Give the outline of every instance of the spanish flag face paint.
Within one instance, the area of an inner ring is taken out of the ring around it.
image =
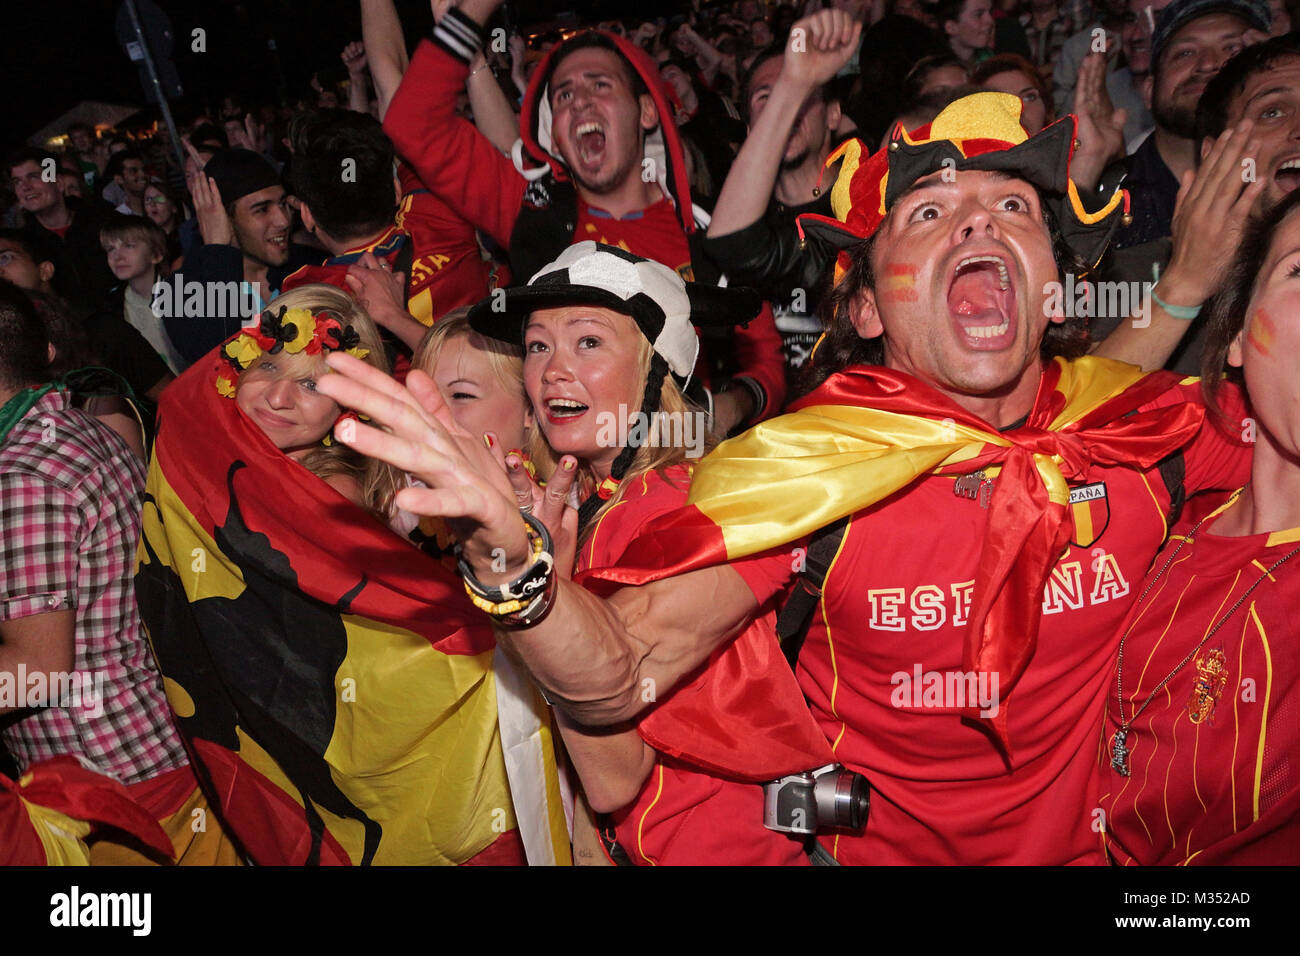
[[[1273,444],[1294,456],[1300,456],[1300,294],[1300,214],[1291,211],[1275,229],[1268,250],[1260,264],[1254,295],[1245,310],[1247,317],[1243,332],[1227,355],[1230,364],[1242,366],[1254,418]]]
[[[1266,357],[1272,353],[1278,331],[1268,312],[1261,307],[1254,314],[1251,321],[1247,341],[1248,346],[1260,355]]]
[[[927,176],[897,202],[875,237],[872,250],[876,312],[885,339],[886,364],[915,376],[946,395],[1023,394],[1032,401],[1040,370],[1039,348],[1049,320],[1038,292],[1059,275],[1037,192],[1030,183],[1000,173],[980,170],[959,170],[949,178],[940,173]]]
[[[882,301],[891,302],[917,302],[918,296],[915,285],[918,267],[911,263],[890,263],[885,270],[885,274],[880,283],[879,294]]]

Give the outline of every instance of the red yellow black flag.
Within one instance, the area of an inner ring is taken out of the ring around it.
[[[459,579],[282,453],[214,385],[223,364],[218,349],[188,371],[165,391],[147,487],[137,571],[137,596],[171,704],[205,790],[218,802],[227,829],[257,864],[448,864],[514,861],[569,863],[569,851],[547,711],[532,687],[499,661],[491,629],[468,600]]]

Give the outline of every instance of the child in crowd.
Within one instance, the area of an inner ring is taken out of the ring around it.
[[[187,365],[167,335],[162,318],[152,310],[153,287],[164,275],[166,269],[162,265],[167,255],[167,237],[159,226],[142,216],[122,216],[113,218],[101,231],[100,240],[108,259],[109,268],[121,284],[111,294],[109,309],[120,314],[125,321],[139,331],[162,359],[171,373],[179,374]]]

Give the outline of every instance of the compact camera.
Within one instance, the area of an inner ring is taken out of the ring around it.
[[[869,813],[870,787],[865,777],[838,764],[830,764],[815,770],[790,775],[764,784],[764,827],[780,832],[808,835],[827,829],[860,830],[865,824]]]

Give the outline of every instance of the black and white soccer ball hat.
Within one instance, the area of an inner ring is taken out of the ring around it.
[[[558,258],[534,275],[527,285],[498,291],[473,307],[468,314],[469,325],[480,334],[519,346],[528,317],[534,311],[573,305],[588,305],[606,308],[631,317],[666,364],[680,387],[685,388],[695,366],[700,345],[695,326],[733,326],[750,322],[761,310],[762,298],[753,289],[719,287],[685,282],[674,270],[658,262],[640,257],[617,247],[586,241],[569,246]]]

